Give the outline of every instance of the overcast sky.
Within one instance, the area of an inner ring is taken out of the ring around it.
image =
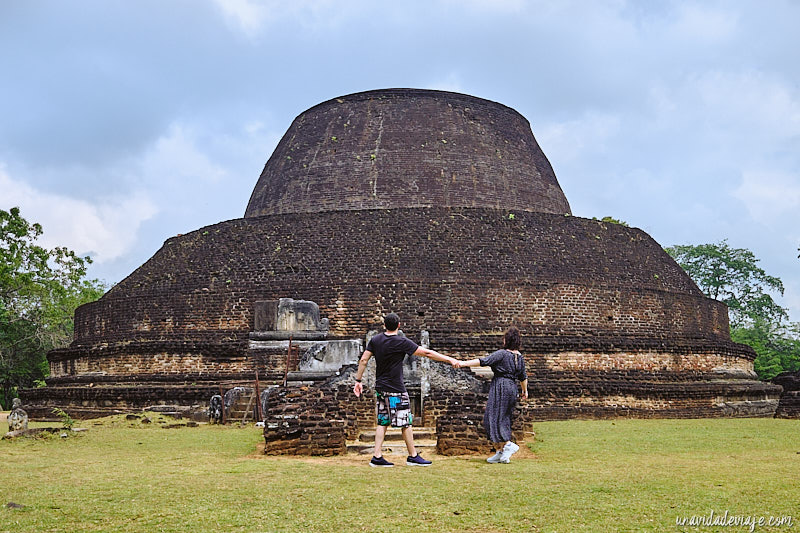
[[[731,246],[753,250],[765,271],[785,281],[786,297],[777,299],[800,322],[800,51],[800,3],[793,0],[751,1],[614,1],[434,0],[391,2],[370,1],[142,0],[0,0],[0,209],[21,206],[23,217],[43,224],[45,245],[64,245],[95,258],[89,275],[117,283],[153,255],[168,237],[243,215],[252,189],[277,142],[298,114],[324,100],[359,91],[396,87],[452,90],[500,102],[524,114],[552,165],[576,217],[615,217],[646,231],[662,245],[713,243],[727,238]]]

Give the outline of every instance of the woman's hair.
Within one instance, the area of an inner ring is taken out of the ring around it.
[[[510,326],[504,335],[504,348],[511,350],[519,350],[521,345],[521,336],[519,330],[514,326]]]

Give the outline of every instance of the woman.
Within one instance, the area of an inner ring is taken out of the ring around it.
[[[518,390],[516,381],[521,381],[522,399],[528,399],[527,378],[524,359],[519,350],[521,342],[520,331],[512,325],[504,335],[504,349],[499,350],[484,358],[461,361],[459,366],[490,366],[494,374],[490,386],[486,410],[484,417],[484,427],[497,452],[486,460],[490,463],[509,463],[511,455],[519,450],[519,446],[512,441],[511,418],[517,402]]]

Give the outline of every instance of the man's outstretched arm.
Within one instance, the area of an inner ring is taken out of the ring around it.
[[[450,364],[456,367],[457,360],[453,358],[439,353],[433,350],[428,349],[423,347],[418,347],[416,351],[413,354],[413,355],[425,357],[438,361],[445,362]]]

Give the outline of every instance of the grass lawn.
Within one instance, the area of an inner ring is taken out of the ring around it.
[[[264,457],[256,451],[262,441],[259,429],[211,426],[165,429],[158,422],[146,425],[117,418],[77,423],[90,431],[73,436],[0,441],[0,531],[23,532],[62,531],[318,531],[489,532],[512,531],[750,531],[748,526],[704,527],[676,526],[676,518],[729,513],[729,517],[792,517],[792,525],[755,526],[754,531],[800,531],[800,420],[752,419],[571,421],[536,423],[537,438],[508,465],[492,465],[477,457],[435,457],[432,468],[368,468],[367,457],[353,455],[337,458]],[[23,505],[21,509],[6,508],[8,501]]]

